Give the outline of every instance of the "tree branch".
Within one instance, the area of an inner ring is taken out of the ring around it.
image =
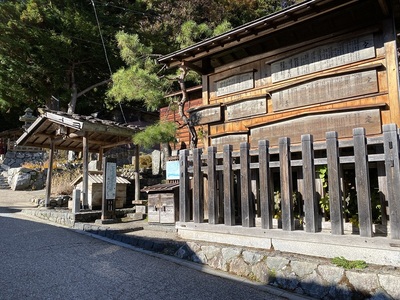
[[[83,95],[93,89],[97,87],[108,83],[111,82],[111,78],[109,79],[107,79],[103,81],[97,83],[85,89],[77,94],[77,97],[79,97]]]

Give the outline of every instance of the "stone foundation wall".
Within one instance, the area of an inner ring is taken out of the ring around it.
[[[349,270],[333,265],[329,259],[303,256],[292,254],[285,254],[278,251],[269,251],[200,242],[188,242],[174,254],[178,257],[207,265],[215,269],[224,271],[301,294],[305,294],[318,299],[400,299],[400,290],[397,286],[400,282],[400,271],[395,267],[369,266],[365,269],[359,270]]]
[[[281,252],[274,250],[264,250],[246,247],[241,247],[218,243],[184,240],[170,240],[130,235],[118,230],[105,226],[99,226],[94,224],[76,223],[74,228],[107,237],[128,244],[148,250],[178,257],[233,274],[300,294],[306,295],[319,299],[386,299],[400,299],[400,290],[398,286],[400,282],[400,271],[398,267],[382,266],[369,264],[366,269],[355,269],[347,270],[332,264],[330,259]],[[23,212],[60,224],[73,227],[74,215],[68,211],[63,212],[55,210],[41,209],[30,209]]]
[[[22,210],[22,213],[40,218],[41,219],[47,220],[51,222],[59,224],[64,226],[73,227],[75,223],[75,215],[69,211],[65,211],[61,212],[57,210],[51,209],[24,209],[26,210]]]
[[[400,290],[397,286],[400,282],[400,273],[399,268],[385,266],[369,265],[364,269],[358,269],[347,270],[334,264],[328,259],[288,253],[272,250],[265,250],[199,241],[170,240],[139,236],[129,235],[109,227],[81,223],[75,228],[96,234],[147,250],[174,256],[183,259],[191,261],[233,274],[300,294],[310,296],[317,299],[339,299],[343,300],[364,299],[400,299]]]

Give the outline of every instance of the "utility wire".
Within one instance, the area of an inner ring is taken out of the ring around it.
[[[99,32],[103,48],[105,56],[106,61],[110,72],[111,77],[113,73],[114,72],[112,72],[108,57],[108,56],[105,44],[101,29],[98,17],[96,8],[93,0],[91,0],[91,2],[93,6],[95,16]]]
[[[110,72],[110,74],[111,78],[113,74],[108,57],[108,56],[104,40],[101,29],[100,24],[98,17],[96,8],[95,4],[93,0],[91,0],[91,2],[93,6],[95,16],[100,35],[106,61]],[[124,113],[122,107],[121,103],[119,101],[119,106],[125,123],[127,123],[127,121]]]

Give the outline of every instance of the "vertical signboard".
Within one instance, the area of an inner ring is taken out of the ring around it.
[[[108,158],[103,158],[103,193],[102,202],[102,220],[115,218],[115,212],[116,190],[116,175],[117,177],[116,170],[116,159]]]

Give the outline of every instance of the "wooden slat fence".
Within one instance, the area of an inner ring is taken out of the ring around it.
[[[270,147],[267,139],[259,141],[258,150],[251,150],[248,143],[241,143],[239,152],[234,152],[231,145],[224,145],[222,153],[217,153],[216,147],[209,147],[206,152],[198,148],[191,153],[187,150],[180,150],[180,192],[179,217],[181,222],[224,224],[228,226],[238,225],[248,228],[259,226],[264,229],[274,229],[273,218],[277,211],[274,193],[280,192],[279,212],[282,231],[292,231],[298,229],[298,219],[302,221],[300,228],[310,233],[321,231],[322,213],[329,217],[331,234],[343,236],[344,232],[346,202],[344,193],[349,188],[345,186],[344,173],[355,174],[356,209],[360,236],[371,237],[377,234],[374,230],[371,201],[371,182],[378,186],[380,198],[380,213],[379,222],[390,229],[390,239],[400,239],[400,185],[399,132],[396,124],[383,125],[383,135],[367,137],[364,127],[353,129],[353,139],[341,140],[336,132],[327,132],[325,142],[314,142],[312,135],[306,134],[301,136],[301,144],[291,145],[289,137],[280,137],[278,147]],[[319,166],[326,166],[328,171],[327,186],[329,193],[329,213],[322,211],[319,202],[323,192],[317,183],[321,181],[316,170]]]

